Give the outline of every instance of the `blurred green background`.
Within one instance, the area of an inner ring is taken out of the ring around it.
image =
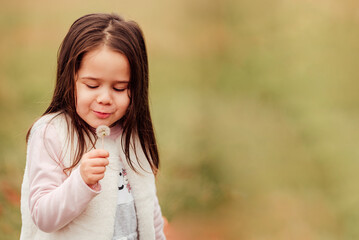
[[[20,188],[25,161],[25,137],[27,130],[36,118],[41,115],[49,103],[54,87],[57,49],[73,21],[85,14],[95,12],[116,12],[139,23],[145,34],[149,54],[151,107],[162,160],[161,171],[158,178],[158,193],[163,213],[168,219],[173,233],[169,239],[211,239],[276,240],[299,239],[304,240],[359,239],[359,193],[358,189],[359,151],[359,94],[358,72],[359,34],[359,2],[352,0],[297,0],[245,1],[241,0],[123,1],[89,1],[0,0],[0,117],[0,240],[18,239],[21,223],[19,208]]]

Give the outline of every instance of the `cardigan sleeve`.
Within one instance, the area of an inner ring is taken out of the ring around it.
[[[30,194],[29,197],[29,207],[32,219],[37,227],[44,232],[53,232],[58,230],[65,226],[84,211],[90,201],[100,192],[90,188],[83,180],[81,176],[78,168],[74,169],[68,177],[63,171],[63,166],[61,162],[61,145],[56,130],[52,124],[45,124],[32,133],[28,143],[27,166],[28,170]]]
[[[166,238],[164,234],[163,228],[164,226],[164,221],[162,215],[161,210],[157,196],[155,197],[154,206],[154,224],[155,230],[156,240],[165,240]]]

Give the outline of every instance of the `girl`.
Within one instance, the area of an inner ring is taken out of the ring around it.
[[[141,30],[135,22],[125,20],[114,14],[92,14],[81,17],[73,23],[61,45],[58,55],[57,79],[53,98],[50,105],[43,115],[30,129],[27,136],[27,161],[23,180],[21,205],[22,219],[21,239],[92,239],[96,240],[111,239],[164,239],[162,216],[155,190],[155,178],[159,165],[159,157],[149,110],[148,97],[148,68],[146,48]],[[104,150],[97,139],[95,131],[101,124],[111,127],[110,135],[104,139]]]

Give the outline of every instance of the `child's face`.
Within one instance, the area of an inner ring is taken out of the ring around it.
[[[76,94],[77,98],[76,107],[77,114],[88,124],[92,127],[96,128],[101,125],[105,125],[110,126],[123,117],[125,114],[130,102],[128,85],[130,80],[130,68],[128,60],[126,56],[120,53],[114,51],[105,46],[96,49],[89,52],[83,57],[80,68],[76,75]]]

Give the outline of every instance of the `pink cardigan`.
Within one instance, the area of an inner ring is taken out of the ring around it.
[[[36,226],[41,230],[45,232],[51,232],[56,231],[65,226],[82,213],[86,208],[89,202],[96,196],[101,193],[101,185],[89,187],[83,180],[79,172],[79,168],[74,169],[71,175],[67,176],[63,171],[60,160],[61,150],[60,143],[55,129],[50,123],[34,133],[28,143],[28,159],[27,168],[30,186],[29,205],[31,216]],[[154,220],[156,239],[165,239],[163,232],[163,221],[160,207],[156,196],[154,203]],[[112,128],[110,138],[117,138],[121,132],[121,128]]]

